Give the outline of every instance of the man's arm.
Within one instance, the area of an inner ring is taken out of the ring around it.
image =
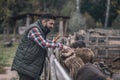
[[[59,43],[55,43],[51,41],[51,42],[47,40],[44,39],[38,29],[39,28],[33,28],[29,31],[28,35],[28,39],[29,38],[34,41],[43,48],[57,48],[55,47],[62,49],[63,47],[63,45]]]

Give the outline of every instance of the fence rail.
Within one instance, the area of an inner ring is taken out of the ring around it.
[[[45,80],[72,80],[70,77],[61,65],[53,53],[53,49],[49,48],[48,51],[48,57],[46,59],[46,63],[45,68],[46,66],[45,73],[45,78],[46,76]]]

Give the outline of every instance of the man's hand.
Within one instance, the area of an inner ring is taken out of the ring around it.
[[[63,48],[63,49],[67,50],[65,49],[72,49],[69,47],[64,45]]]
[[[58,34],[55,38],[54,40],[53,38],[53,42],[56,42],[61,36]]]

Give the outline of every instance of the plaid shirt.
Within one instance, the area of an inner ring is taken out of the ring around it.
[[[28,35],[28,39],[29,38],[34,41],[43,48],[57,48],[55,47],[62,49],[63,47],[63,45],[59,43],[55,43],[50,40],[45,40],[42,36],[38,29],[39,28],[33,28],[29,31]]]

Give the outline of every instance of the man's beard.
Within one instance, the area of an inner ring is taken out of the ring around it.
[[[47,34],[52,30],[50,29],[46,26],[45,25],[46,30],[45,28],[45,33]]]
[[[54,27],[49,27],[45,26],[45,27],[50,30]]]

